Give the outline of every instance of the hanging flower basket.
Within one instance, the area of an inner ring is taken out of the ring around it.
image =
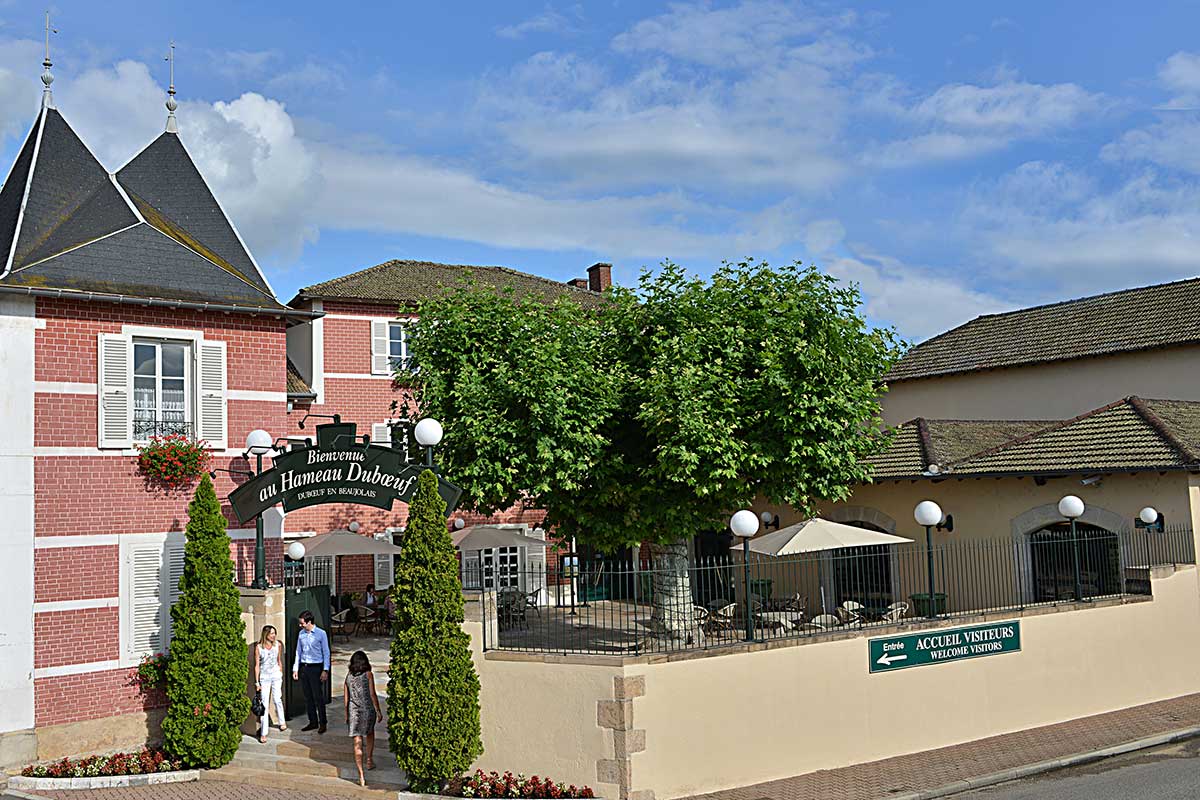
[[[137,446],[140,472],[147,478],[160,483],[172,489],[187,485],[210,469],[211,455],[204,440],[194,440],[183,434],[152,436],[147,444]]]
[[[144,690],[158,688],[165,685],[168,656],[164,653],[157,653],[144,656],[137,668],[137,678],[139,683]]]

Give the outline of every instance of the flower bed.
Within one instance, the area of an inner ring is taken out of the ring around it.
[[[478,769],[473,775],[452,783],[447,790],[447,795],[471,798],[530,798],[534,799],[583,798],[595,798],[592,789],[586,786],[578,787],[535,776],[527,778],[522,774],[514,775],[509,771],[501,775],[495,772],[485,773]]]
[[[180,760],[171,758],[159,750],[144,749],[139,752],[120,753],[92,756],[75,760],[65,758],[49,764],[30,765],[23,768],[21,772],[22,777],[35,778],[70,779],[77,778],[140,775],[183,770]]]

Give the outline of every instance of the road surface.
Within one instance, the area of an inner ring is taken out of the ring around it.
[[[1131,800],[1194,800],[1200,796],[1200,739],[1195,739],[1030,778],[954,796],[976,800]]]

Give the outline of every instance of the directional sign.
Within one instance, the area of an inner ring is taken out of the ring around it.
[[[930,630],[915,634],[869,639],[869,673],[886,672],[907,668],[1021,651],[1020,621],[1008,621],[968,627]]]

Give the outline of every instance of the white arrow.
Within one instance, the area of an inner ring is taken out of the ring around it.
[[[896,662],[902,661],[907,659],[907,655],[901,654],[898,655],[886,654],[877,659],[877,663],[886,666],[890,666]]]

